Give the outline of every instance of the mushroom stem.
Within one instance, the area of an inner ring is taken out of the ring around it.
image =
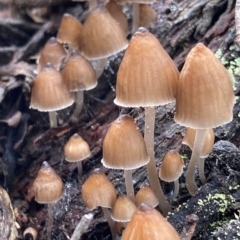
[[[154,136],[155,116],[155,108],[153,107],[145,107],[145,123],[144,138],[149,156],[150,156],[150,160],[148,164],[147,165],[147,170],[150,184],[153,190],[159,201],[159,206],[164,216],[168,213],[171,209],[170,205],[165,201],[165,197],[160,184],[158,177],[155,160],[154,145]]]
[[[53,128],[58,127],[57,120],[57,116],[55,111],[51,112],[49,112],[49,117],[50,127]]]
[[[134,190],[133,185],[132,174],[131,170],[124,170],[125,183],[126,187],[126,192],[129,199],[135,203]]]
[[[178,195],[179,191],[179,179],[178,179],[174,181],[174,192],[172,196],[171,195],[171,199],[173,199]]]
[[[103,58],[98,60],[96,70],[95,69],[96,73],[97,79],[101,76],[105,68],[107,62],[107,58]]]
[[[78,119],[79,116],[81,112],[83,107],[84,97],[84,92],[80,90],[76,92],[76,98],[75,103],[76,101],[76,106],[72,116],[72,119]]]
[[[140,24],[140,16],[139,7],[139,3],[133,3],[133,20],[132,31],[133,35],[138,29]]]
[[[108,209],[104,207],[101,207],[103,211],[104,215],[107,220],[111,231],[112,237],[113,240],[115,240],[117,234],[115,229],[114,222],[112,219]]]
[[[78,172],[78,176],[80,182],[82,179],[82,161],[78,161],[77,164]]]
[[[186,185],[188,190],[190,194],[194,196],[198,189],[198,188],[195,182],[195,170],[196,168],[199,164],[199,160],[202,148],[204,142],[205,132],[206,134],[206,129],[196,129],[196,133],[195,137],[194,144],[192,151],[191,159],[190,160],[186,174]]]
[[[91,11],[98,6],[98,1],[96,0],[90,0],[88,1],[89,5],[89,13]]]
[[[204,173],[204,169],[205,157],[200,157],[199,164],[199,176],[201,181],[203,185],[206,184],[207,181],[205,176]]]
[[[48,206],[48,219],[46,229],[47,227],[47,239],[49,240],[53,239],[51,237],[51,232],[53,224],[53,205],[54,205],[53,203],[49,203]]]

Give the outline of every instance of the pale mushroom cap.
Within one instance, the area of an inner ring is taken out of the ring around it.
[[[155,207],[159,204],[159,200],[158,199],[154,193],[151,187],[149,186],[145,186],[141,188],[140,189],[137,193],[135,197],[135,202],[137,207],[138,207],[143,203],[147,204],[152,207],[154,208]]]
[[[81,137],[77,134],[74,134],[69,140],[64,147],[64,151],[65,159],[70,162],[74,162],[81,161],[85,159],[91,155],[91,151],[90,151],[88,143]]]
[[[157,15],[156,11],[146,4],[141,4],[139,5],[140,19],[140,24],[139,24],[140,26],[148,28],[152,26],[157,19]]]
[[[176,240],[180,240],[180,239],[176,231],[172,226],[158,211],[153,208],[152,208],[146,204],[141,204],[137,211],[134,213],[132,219],[131,219],[123,233],[121,240]]]
[[[163,48],[156,37],[145,28],[141,27],[133,36],[125,53],[119,68],[117,76],[116,91],[116,96],[114,103],[120,106],[127,107],[148,107],[162,105],[175,101],[175,96],[179,73],[174,63],[168,54]]]
[[[34,193],[35,199],[38,203],[46,204],[51,203],[57,202],[62,196],[63,192],[63,183],[61,179],[57,173],[55,172],[47,162],[43,162],[43,163],[40,169],[34,182],[33,181],[33,186],[32,188]]]
[[[115,0],[110,0],[105,6],[108,11],[111,15],[121,27],[126,35],[127,35],[129,30],[128,26],[128,22],[126,17],[122,10],[122,7],[117,4]]]
[[[69,14],[64,14],[62,19],[60,27],[58,31],[57,38],[58,41],[63,44],[68,44],[72,49],[76,49],[81,50],[82,41],[83,35],[83,26],[76,18]]]
[[[63,81],[61,74],[54,68],[52,64],[47,63],[44,68],[40,71],[35,80],[32,88],[30,108],[36,109],[40,111],[55,111],[63,109],[73,104],[74,101],[71,96],[66,86]]]
[[[235,102],[235,98],[230,78],[227,71],[220,61],[216,57],[211,50],[206,47],[201,43],[199,43],[191,50],[187,57],[183,68],[180,74],[180,78],[178,86],[176,101],[176,113],[174,118],[176,122],[182,125],[193,128],[198,129],[214,128],[229,122],[232,120],[233,114],[233,107]]]
[[[38,231],[34,228],[33,227],[29,227],[25,229],[23,233],[24,239],[28,239],[37,240],[38,235]]]
[[[128,43],[123,30],[120,26],[107,10],[103,7],[99,6],[91,11],[88,16],[84,24],[84,34],[83,39],[82,54],[87,58],[92,60],[97,59],[106,58],[123,50],[127,47]]]
[[[76,51],[73,51],[71,55],[66,62],[65,66],[61,72],[63,79],[69,91],[90,90],[96,87],[97,83],[97,79],[96,74],[90,62],[83,56]]]
[[[133,118],[128,115],[123,115],[113,122],[106,135],[103,144],[103,157],[102,161],[103,165],[107,168],[120,169],[129,169],[127,170],[135,169],[147,164],[149,162],[149,158],[144,140],[141,133],[138,128]]]
[[[204,141],[200,156],[203,157],[207,157],[212,151],[214,143],[215,137],[215,135],[213,129],[211,128],[212,129],[207,129],[205,135]],[[194,142],[196,134],[196,129],[188,128],[183,139],[182,143],[186,145],[188,145],[191,150],[193,149]]]
[[[137,209],[136,205],[125,195],[120,195],[122,196],[118,196],[117,200],[116,200],[112,210],[112,215],[111,215],[113,220],[115,221],[122,222],[126,222],[130,221],[131,218],[133,214]]]
[[[169,151],[164,157],[159,173],[159,176],[163,181],[170,182],[177,180],[181,175],[183,171],[184,165],[184,163],[181,158],[178,152],[176,151]]]
[[[63,59],[66,55],[66,53],[63,47],[60,43],[57,42],[56,38],[53,37],[49,39],[40,53],[37,63],[38,63],[37,70],[38,74],[40,72],[45,65],[45,64],[49,62],[53,64],[54,67],[58,70],[60,67],[61,63]]]
[[[113,185],[108,179],[104,173],[97,172],[93,172],[88,178],[85,182],[82,187],[82,197],[83,201],[89,210],[92,210],[99,206],[102,207],[108,208],[112,208],[115,202],[117,197],[116,195],[116,191]]]

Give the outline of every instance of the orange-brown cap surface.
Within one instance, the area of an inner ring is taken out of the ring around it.
[[[103,157],[102,162],[104,166],[108,168],[119,169],[127,169],[125,170],[135,169],[147,164],[149,161],[149,157],[147,152],[145,143],[141,133],[138,128],[133,118],[128,115],[123,115],[113,122],[106,135],[103,144]]]
[[[67,44],[72,49],[76,49],[81,50],[82,39],[83,35],[83,26],[76,18],[71,15],[66,13],[63,16],[59,30],[58,29],[57,40],[62,44]]]
[[[146,204],[141,204],[137,211],[134,214],[123,233],[121,240],[180,240],[180,239],[176,231],[172,226],[158,211]]]
[[[35,196],[35,200],[39,203],[45,204],[57,202],[62,196],[63,192],[63,183],[61,179],[58,175],[50,166],[47,162],[43,162],[42,166],[41,167],[33,184],[32,188]]]
[[[141,187],[139,191],[137,193],[135,197],[135,202],[137,207],[138,207],[143,203],[147,204],[152,207],[154,208],[155,207],[159,204],[159,200],[158,199],[154,193],[151,187],[149,186],[143,186],[145,187]]]
[[[60,110],[69,106],[73,104],[74,101],[71,96],[66,86],[63,81],[61,74],[54,68],[52,64],[47,63],[44,68],[40,71],[35,80],[32,88],[30,108],[36,109],[40,111],[55,111]]]
[[[176,101],[176,113],[174,118],[176,122],[182,125],[193,128],[198,129],[214,128],[229,122],[232,120],[233,114],[233,107],[235,102],[235,98],[231,82],[227,71],[220,61],[216,57],[211,50],[206,47],[201,43],[199,43],[191,50],[187,57],[183,68],[180,74],[180,78],[178,86]]]
[[[122,222],[126,222],[130,221],[131,218],[133,214],[137,209],[136,205],[125,195],[120,195],[115,202],[114,206],[112,210],[112,215],[111,215],[113,220],[115,221]]]
[[[84,31],[82,51],[83,55],[89,59],[95,59],[106,58],[123,50],[126,48],[128,43],[126,39],[124,31],[116,21],[111,15],[103,6],[99,6],[91,11],[88,16],[84,24]]]
[[[214,143],[215,137],[215,135],[213,129],[207,129],[205,134],[204,141],[200,156],[203,157],[207,157],[212,151]],[[196,134],[196,129],[188,128],[183,139],[182,143],[186,145],[188,145],[191,150],[193,149],[194,142]]]
[[[98,206],[108,208],[112,208],[117,198],[115,189],[113,185],[108,179],[104,173],[98,172],[93,172],[88,178],[85,182],[82,187],[82,197],[83,201],[89,210],[92,210],[98,207]]]
[[[90,62],[83,56],[77,51],[76,50],[71,53],[71,54],[66,63],[61,73],[64,81],[69,90],[69,91],[90,90],[96,87],[97,83],[96,73],[95,72]]]
[[[125,107],[140,107],[138,106],[147,107],[161,105],[175,101],[175,95],[179,73],[174,63],[168,54],[163,48],[155,36],[149,32],[146,28],[141,27],[133,36],[125,53],[119,68],[117,76],[116,93],[116,97],[114,101],[115,104]]]
[[[74,162],[81,161],[85,159],[91,155],[91,154],[88,143],[80,136],[76,133],[77,134],[72,135],[69,140],[64,147],[64,151],[65,159],[70,162]]]
[[[159,176],[163,181],[170,182],[177,180],[181,175],[183,171],[184,163],[181,158],[178,152],[176,151],[171,150],[164,156],[161,167],[159,172]]]
[[[45,65],[45,64],[49,62],[53,64],[54,67],[58,70],[60,67],[61,63],[63,59],[66,55],[66,53],[63,47],[60,43],[57,42],[56,38],[53,37],[48,40],[48,41],[45,45],[40,54],[37,62],[38,64],[37,68],[37,72],[41,72],[40,71]]]
[[[154,10],[149,6],[146,4],[140,4],[139,6],[139,10],[140,18],[139,16],[140,22],[140,26],[148,28],[153,26],[154,22],[156,22],[157,18],[157,14],[155,10]]]

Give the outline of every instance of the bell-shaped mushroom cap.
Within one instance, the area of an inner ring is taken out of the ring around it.
[[[69,140],[64,147],[64,151],[65,159],[70,162],[74,162],[81,161],[85,159],[90,156],[91,152],[88,144],[85,140],[76,133],[72,136],[71,136]]]
[[[63,109],[73,104],[74,101],[71,96],[66,86],[63,81],[61,74],[55,69],[51,63],[47,63],[44,68],[40,71],[35,80],[32,88],[30,108],[36,109],[40,111],[55,111]]]
[[[211,128],[212,129],[207,129],[205,134],[204,141],[200,156],[203,157],[207,157],[212,151],[214,143],[215,137],[215,135],[213,129]],[[182,143],[186,145],[188,145],[191,150],[193,149],[194,142],[196,134],[196,129],[188,128],[183,139]]]
[[[126,17],[122,10],[122,7],[117,4],[115,0],[110,0],[105,6],[108,11],[111,15],[119,24],[123,30],[126,35],[127,35],[129,30],[128,26],[128,22]]]
[[[29,227],[25,229],[23,233],[24,239],[28,239],[37,240],[38,236],[38,232],[35,228],[31,227]]]
[[[140,4],[139,6],[139,10],[140,18],[139,16],[140,22],[140,26],[148,28],[152,26],[157,19],[157,15],[156,11],[151,8],[151,7],[146,4]]]
[[[37,72],[40,72],[45,65],[45,64],[49,62],[53,64],[54,67],[58,70],[60,67],[61,63],[63,59],[66,55],[66,53],[63,47],[60,43],[57,42],[56,38],[53,37],[48,40],[41,52],[37,61],[38,65],[37,68]]]
[[[115,104],[125,107],[148,107],[166,104],[175,101],[175,95],[179,73],[174,63],[168,54],[163,48],[155,36],[142,26],[133,36],[125,53],[119,68],[117,76],[116,93],[116,97],[114,101]]]
[[[180,75],[176,99],[176,113],[174,118],[176,122],[182,125],[193,128],[198,129],[214,128],[229,122],[232,120],[233,114],[233,107],[235,102],[235,98],[231,82],[227,71],[211,50],[206,47],[201,43],[199,43],[191,50],[187,57]]]
[[[128,170],[135,169],[147,164],[149,161],[149,157],[147,152],[145,143],[141,133],[138,128],[133,118],[128,115],[123,115],[113,122],[106,135],[103,144],[103,157],[102,162],[104,166],[108,168],[119,169],[124,169]]]
[[[176,151],[171,150],[164,156],[161,167],[159,172],[159,176],[163,181],[170,182],[177,180],[181,175],[183,171],[184,163],[181,158],[178,152]]]
[[[84,32],[82,50],[83,55],[89,59],[93,60],[96,59],[106,58],[123,50],[126,48],[128,43],[126,39],[124,31],[116,21],[110,14],[103,6],[99,6],[90,12],[84,24]]]
[[[154,208],[155,207],[159,204],[159,200],[158,199],[154,193],[151,187],[149,186],[145,186],[141,188],[140,189],[137,193],[135,197],[135,202],[137,207],[138,207],[143,203],[147,204],[152,207]]]
[[[76,18],[71,15],[66,13],[63,16],[59,30],[58,29],[57,39],[61,44],[65,44],[69,45],[70,48],[80,50],[81,48],[83,33],[83,26]]]
[[[32,188],[35,196],[35,200],[39,203],[45,204],[57,202],[62,196],[63,192],[63,183],[61,179],[57,173],[53,170],[49,164],[45,161],[42,165],[33,184]]]
[[[97,83],[96,73],[95,72],[90,62],[76,50],[71,53],[71,54],[67,61],[62,71],[61,72],[63,79],[69,91],[90,90],[96,87]]]
[[[112,215],[111,215],[113,220],[115,221],[122,222],[126,222],[130,221],[131,218],[133,214],[137,209],[136,205],[125,195],[120,195],[115,202],[115,203],[112,210]]]
[[[176,231],[168,221],[156,210],[148,205],[143,203],[133,215],[132,219],[131,219],[123,233],[121,240],[176,240],[180,240],[180,239]]]
[[[115,189],[113,185],[108,179],[104,173],[98,172],[93,172],[88,178],[82,186],[82,197],[83,201],[89,210],[92,210],[98,207],[98,206],[108,208],[112,208],[117,198]]]

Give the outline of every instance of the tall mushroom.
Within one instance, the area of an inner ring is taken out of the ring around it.
[[[156,166],[154,152],[154,138],[155,116],[155,110],[154,106],[163,105],[175,101],[175,95],[179,73],[171,58],[163,48],[155,36],[146,29],[141,27],[133,36],[125,53],[121,63],[117,74],[116,95],[114,102],[116,104],[123,107],[145,107],[145,124],[144,137],[150,158],[150,162],[147,164],[147,168],[150,184],[160,203],[160,207],[164,215],[170,210],[170,206],[163,199],[165,198],[159,182]]]
[[[176,122],[182,125],[196,129],[196,135],[192,152],[192,155],[188,167],[186,175],[186,184],[190,194],[194,195],[198,189],[194,180],[195,174],[195,169],[198,164],[199,157],[201,153],[202,146],[203,146],[206,129],[218,127],[231,121],[233,116],[233,107],[235,102],[235,98],[230,78],[227,71],[222,64],[216,57],[211,50],[206,47],[201,43],[199,43],[191,50],[187,57],[180,75],[176,98],[176,113],[174,118]]]

